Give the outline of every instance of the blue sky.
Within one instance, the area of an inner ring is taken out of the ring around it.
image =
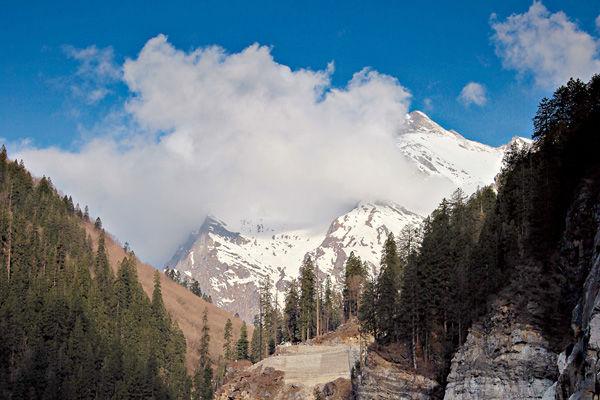
[[[148,40],[160,33],[166,34],[176,49],[188,50],[216,43],[230,52],[238,52],[254,42],[270,46],[275,60],[292,68],[324,69],[329,61],[335,61],[334,85],[343,86],[355,72],[366,66],[397,78],[413,95],[410,109],[423,109],[437,121],[474,139],[494,145],[502,144],[513,135],[529,135],[531,128],[531,118],[541,97],[551,93],[551,88],[536,86],[530,74],[503,67],[491,39],[490,16],[494,13],[502,20],[511,14],[526,12],[531,3],[520,1],[477,1],[465,2],[431,1],[409,2],[343,2],[322,1],[316,2],[172,1],[158,5],[143,1],[63,2],[35,2],[25,7],[22,2],[2,2],[0,49],[0,136],[10,141],[29,138],[38,146],[78,147],[82,133],[87,131],[109,111],[119,106],[127,96],[127,86],[118,83],[111,86],[111,94],[93,105],[81,100],[68,89],[79,62],[66,56],[65,45],[79,49],[94,45],[100,48],[112,47],[116,63],[135,57]],[[600,12],[600,1],[544,1],[549,12],[563,11],[583,31],[596,36],[595,20]],[[465,106],[457,99],[462,88],[470,81],[481,83],[486,89],[486,104]]]
[[[103,225],[120,239],[129,242],[142,258],[159,266],[210,213],[233,225],[247,219],[283,229],[319,229],[363,200],[390,200],[424,215],[455,188],[450,181],[436,176],[425,178],[398,151],[395,143],[407,111],[421,109],[447,128],[455,129],[468,137],[497,147],[516,135],[530,136],[533,116],[540,100],[572,76],[586,80],[600,70],[600,1],[538,2],[509,1],[435,2],[246,2],[169,2],[168,6],[145,1],[59,2],[28,3],[27,7],[0,1],[0,139],[8,143],[9,155],[22,159],[35,176],[50,176],[57,187],[103,220]]]

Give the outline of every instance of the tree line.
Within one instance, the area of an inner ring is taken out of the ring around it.
[[[199,283],[196,279],[190,278],[184,276],[177,270],[173,268],[165,267],[164,272],[166,276],[175,282],[179,284],[190,291],[197,296],[210,303],[212,303],[212,297],[204,292],[202,290]]]
[[[95,250],[91,237],[86,233],[81,221],[90,221],[88,206],[82,211],[69,196],[60,196],[49,178],[34,179],[21,162],[9,161],[6,148],[1,146],[0,158],[0,338],[0,399],[125,399],[136,398],[209,400],[222,382],[228,361],[250,359],[247,325],[243,323],[237,341],[233,342],[232,321],[226,320],[223,353],[213,361],[209,353],[210,336],[207,309],[203,314],[199,348],[200,357],[194,373],[190,378],[185,367],[186,342],[182,332],[167,312],[163,302],[160,273],[156,270],[152,297],[147,296],[138,280],[135,255],[125,244],[126,257],[121,261],[115,275],[109,263],[105,235],[100,217],[93,222],[99,237]],[[189,288],[201,297],[206,297],[193,282]],[[167,270],[167,277],[177,279],[177,275]]]
[[[553,336],[562,327],[568,326],[569,314],[576,302],[585,271],[569,270],[557,260],[558,250],[569,211],[582,187],[592,193],[598,193],[600,184],[600,159],[597,154],[600,142],[600,76],[595,76],[587,83],[573,79],[556,91],[552,98],[542,99],[534,120],[533,146],[522,146],[515,142],[507,151],[495,187],[484,187],[468,197],[458,189],[450,199],[444,199],[420,227],[406,227],[397,238],[390,234],[385,244],[379,274],[365,282],[361,295],[359,315],[363,329],[374,335],[377,346],[400,345],[409,366],[435,377],[443,384],[455,351],[465,340],[469,327],[486,312],[493,299],[502,292],[511,294],[514,303],[526,312],[527,305],[532,299],[543,308],[544,319],[538,323]],[[573,240],[581,245],[581,255],[591,252],[595,228],[593,215],[595,196],[589,196],[587,205],[578,204],[575,214],[577,225]]]

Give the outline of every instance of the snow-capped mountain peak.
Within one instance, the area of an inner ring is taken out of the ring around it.
[[[262,220],[242,220],[234,229],[215,217],[207,217],[201,227],[190,235],[186,243],[179,248],[168,265],[198,280],[203,291],[210,295],[217,304],[239,314],[250,322],[258,309],[257,289],[266,277],[270,277],[281,296],[287,281],[297,276],[300,265],[307,255],[311,256],[322,275],[331,277],[334,284],[341,284],[345,261],[352,250],[372,267],[372,272],[376,273],[384,243],[389,233],[399,234],[404,226],[422,222],[421,216],[391,201],[362,201],[349,211],[333,219],[328,229],[312,227],[300,230],[291,230],[282,226],[274,226]],[[460,187],[468,194],[478,187],[493,183],[495,175],[500,171],[504,154],[513,142],[522,147],[532,142],[516,136],[505,146],[493,147],[467,139],[455,131],[445,129],[419,110],[407,114],[405,123],[399,131],[396,140],[399,156],[415,164],[425,180],[433,177],[447,183],[444,188]],[[449,194],[440,190],[438,201]],[[319,226],[326,226],[326,220]]]
[[[416,110],[409,113],[406,117],[405,126],[400,131],[401,134],[406,133],[425,132],[442,136],[459,137],[463,138],[460,134],[454,131],[445,129],[431,119],[428,115],[421,111]]]
[[[462,188],[467,193],[472,192],[477,188],[491,183],[501,167],[504,154],[507,149],[507,145],[494,147],[467,139],[455,131],[447,130],[431,120],[426,114],[420,111],[414,111],[407,115],[406,124],[397,137],[397,144],[402,154],[415,163],[418,169],[426,176],[435,176],[448,179],[452,182],[454,186]],[[520,143],[530,143],[528,139],[517,137],[511,140],[511,142],[516,140]]]

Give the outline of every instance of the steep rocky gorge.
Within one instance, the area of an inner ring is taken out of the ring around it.
[[[571,206],[566,219],[565,230],[559,249],[547,265],[520,265],[510,285],[503,290],[492,303],[487,314],[471,328],[465,343],[454,356],[446,388],[445,399],[591,399],[600,396],[600,380],[598,375],[600,342],[600,211],[597,180],[588,180]]]

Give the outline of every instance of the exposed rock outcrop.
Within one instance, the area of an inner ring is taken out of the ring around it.
[[[217,394],[216,399],[244,400],[249,399],[311,399],[348,400],[352,399],[352,386],[350,380],[351,367],[358,356],[358,349],[350,345],[341,344],[335,345],[304,345],[282,346],[278,347],[276,354],[263,360],[256,364],[247,368],[234,371],[226,377],[226,381]]]
[[[465,343],[453,358],[445,395],[445,400],[490,399],[541,399],[548,388],[552,386],[558,374],[556,364],[557,354],[551,350],[548,342],[539,328],[531,324],[520,322],[513,303],[498,301],[495,305],[491,318],[487,318],[472,327]],[[529,308],[535,311],[536,305],[530,303]]]
[[[437,382],[424,376],[403,368],[397,364],[386,360],[377,353],[373,351],[369,351],[366,362],[359,376],[355,378],[355,395],[357,400],[385,400],[389,399],[410,400],[427,400],[441,397],[439,392],[440,388]]]
[[[584,274],[585,280],[581,297],[577,305],[573,310],[571,326],[573,335],[573,340],[560,355],[558,364],[560,375],[555,386],[555,398],[559,400],[568,399],[595,399],[600,398],[600,249],[600,229],[597,228],[594,236],[579,231],[586,225],[576,223],[586,219],[588,227],[592,219],[598,228],[600,217],[600,206],[597,197],[587,196],[593,207],[581,205],[572,218],[571,230],[576,233],[571,237],[567,237],[563,246],[563,264],[575,266],[574,274]],[[581,215],[582,209],[585,214]]]
[[[284,373],[269,367],[265,368],[237,370],[228,379],[215,395],[215,400],[240,400],[271,399],[303,399],[304,394],[301,389],[290,386],[285,391]]]

